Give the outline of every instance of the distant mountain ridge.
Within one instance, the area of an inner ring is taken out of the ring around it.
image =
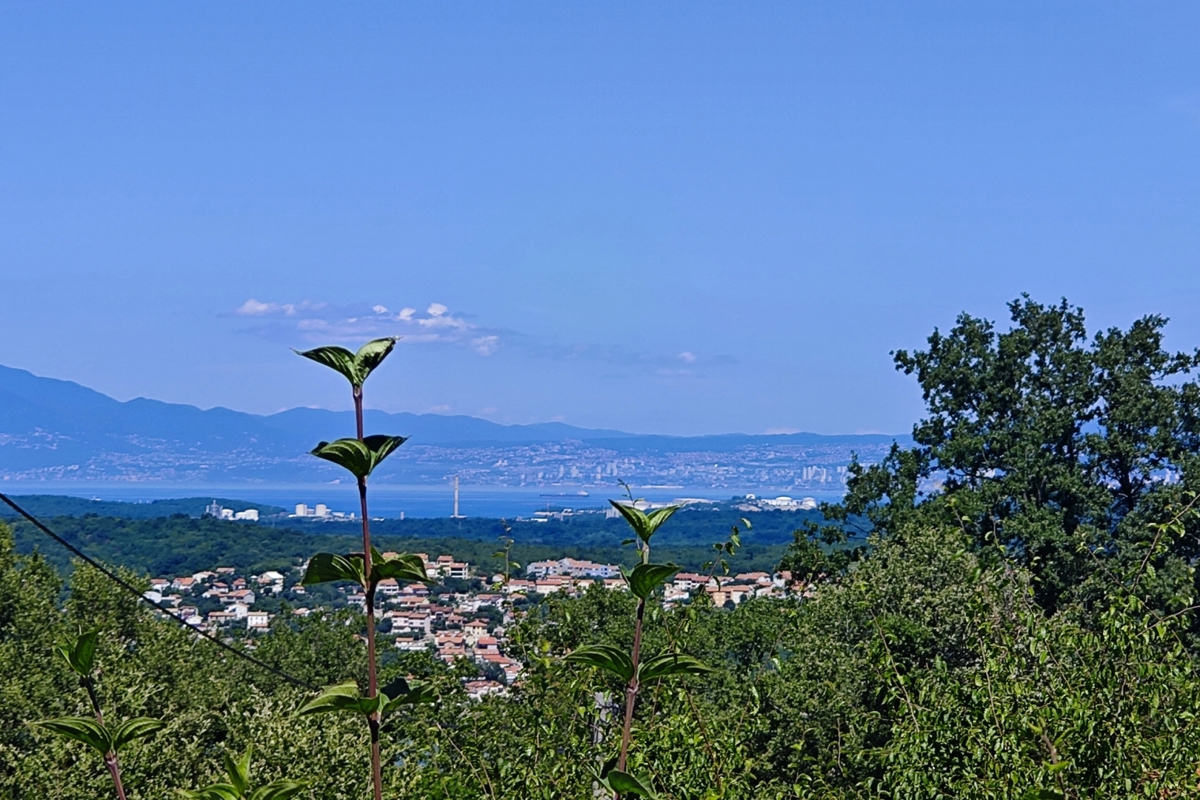
[[[300,407],[266,416],[218,408],[207,409],[140,398],[122,402],[73,382],[36,376],[28,371],[0,366],[0,479],[133,478],[151,475],[179,480],[209,480],[215,477],[291,480],[327,478],[325,468],[306,455],[317,441],[353,433],[352,413]],[[752,445],[879,448],[900,437],[881,435],[825,435],[810,433],[763,435],[731,434],[689,437],[634,434],[615,430],[587,429],[556,422],[521,425],[506,425],[467,416],[366,411],[367,425],[373,430],[410,437],[406,452],[418,447],[462,450],[574,443],[617,453],[642,452],[672,453],[725,452]]]

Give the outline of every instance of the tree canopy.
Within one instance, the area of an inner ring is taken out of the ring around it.
[[[1044,306],[1025,296],[1009,304],[1012,326],[1001,333],[993,322],[963,313],[949,332],[933,331],[924,350],[893,352],[896,369],[917,378],[928,414],[913,427],[913,448],[895,446],[881,464],[852,463],[845,501],[822,509],[831,520],[859,520],[878,533],[894,534],[915,523],[949,524],[960,528],[978,544],[997,543],[1033,573],[1037,601],[1049,611],[1088,588],[1090,576],[1143,555],[1154,525],[1166,523],[1200,486],[1200,385],[1190,374],[1200,363],[1200,352],[1171,352],[1164,347],[1165,318],[1147,315],[1126,329],[1110,328],[1089,336],[1082,310],[1067,303]],[[1194,594],[1186,567],[1197,554],[1197,529],[1189,518],[1186,530],[1157,561],[1155,574],[1172,576],[1161,584],[1158,602],[1170,605]]]

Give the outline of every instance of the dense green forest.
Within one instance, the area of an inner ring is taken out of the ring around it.
[[[93,515],[142,519],[167,517],[180,514],[196,517],[201,516],[207,506],[215,501],[222,506],[239,510],[254,509],[265,515],[280,513],[286,511],[280,507],[224,498],[196,497],[156,500],[147,502],[129,502],[107,501],[58,495],[11,495],[27,512],[39,517],[78,516]],[[16,519],[20,516],[9,507],[0,504],[0,518]]]
[[[1078,308],[1014,301],[1009,330],[964,314],[951,331],[932,333],[925,350],[895,353],[897,367],[918,380],[928,408],[909,449],[896,448],[883,464],[854,466],[847,498],[798,531],[781,561],[813,583],[807,595],[745,601],[733,610],[713,607],[704,594],[666,610],[655,598],[647,518],[631,519],[642,561],[626,593],[594,587],[578,598],[550,595],[531,607],[505,634],[525,670],[508,695],[469,700],[462,686],[468,665],[445,665],[423,652],[391,652],[379,660],[379,683],[414,701],[387,712],[379,729],[384,797],[401,798],[594,798],[601,781],[622,795],[676,798],[1169,798],[1200,794],[1200,689],[1196,562],[1200,552],[1200,386],[1190,375],[1200,354],[1165,352],[1160,317],[1089,335]],[[15,798],[89,798],[113,795],[108,770],[86,747],[31,724],[54,716],[91,714],[87,691],[54,646],[84,630],[98,629],[96,694],[109,719],[153,718],[164,727],[124,746],[120,754],[130,798],[161,798],[223,778],[223,756],[250,752],[252,781],[303,780],[299,798],[366,798],[372,791],[364,724],[353,715],[297,716],[316,695],[156,618],[91,568],[74,569],[67,593],[45,555],[17,551],[7,530],[0,541],[0,790]],[[362,613],[342,612],[332,618],[279,619],[253,652],[262,662],[316,687],[357,680],[335,702],[357,705],[367,661]],[[94,552],[117,561],[122,543],[137,541],[139,572],[151,571],[150,540],[157,524],[196,541],[183,558],[200,554],[208,537],[227,536],[228,558],[257,558],[244,535],[256,528],[181,520],[150,524],[128,536],[103,531],[136,521],[55,519]],[[343,544],[279,530],[269,558],[289,559]],[[868,547],[842,547],[847,525],[870,537]],[[665,537],[682,516],[655,519]],[[669,555],[654,539],[654,559]]]
[[[317,551],[349,551],[357,545],[352,526],[318,524],[301,529],[177,516],[153,520],[88,516],[80,517],[50,517],[42,520],[54,531],[90,556],[148,577],[184,575],[221,566],[235,567],[242,573],[293,567]],[[415,526],[409,536],[379,535],[374,538],[381,549],[454,555],[486,570],[502,569],[503,560],[496,557],[497,539],[507,532],[501,520],[474,520],[469,530],[473,538],[417,534],[417,528],[432,533],[456,530],[452,525]],[[552,523],[539,524],[539,542],[515,541],[510,556],[521,564],[567,556],[629,566],[637,556],[633,548],[620,546],[623,536],[619,521],[611,521],[606,537],[591,532],[585,537],[561,536],[540,529]],[[12,521],[18,554],[38,551],[64,576],[71,571],[70,554],[35,529],[29,522]],[[779,543],[761,544],[753,529],[746,533],[736,564],[740,571],[775,569],[789,546]],[[666,538],[656,552],[684,568],[699,569],[714,557],[710,544],[669,544],[683,537]],[[728,534],[730,525],[741,523],[734,515],[711,524],[706,514],[703,535],[713,542]],[[685,530],[693,515],[680,514],[678,524]],[[699,534],[689,534],[690,539],[702,541]],[[773,516],[784,517],[787,512],[771,512]]]

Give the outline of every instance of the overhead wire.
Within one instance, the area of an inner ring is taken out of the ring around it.
[[[36,528],[83,561],[98,571],[118,586],[156,611],[163,611],[134,586],[96,560],[90,557],[52,530],[6,495],[0,492],[0,499]],[[167,613],[166,616],[185,629],[203,638],[235,656],[248,662],[298,687],[317,692],[319,688],[263,661],[240,649],[236,648],[204,630],[188,623],[178,615]]]

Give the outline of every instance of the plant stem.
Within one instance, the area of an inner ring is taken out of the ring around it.
[[[353,396],[355,408],[357,437],[360,441],[364,439],[363,410],[363,395],[361,386],[355,386],[353,389]]]
[[[368,678],[368,697],[373,700],[378,696],[376,654],[374,601],[375,587],[371,580],[372,566],[366,478],[361,476],[358,480],[362,525],[364,560],[364,574],[368,582],[364,589],[365,609],[367,620]],[[379,733],[381,720],[378,711],[368,716],[371,741],[372,781],[375,800],[382,800],[382,783]],[[360,441],[364,439],[362,386],[355,386],[354,397],[357,436]]]
[[[121,777],[120,770],[116,754],[111,751],[105,755],[105,763],[115,784],[118,800],[127,800]]]
[[[126,800],[118,759],[116,753],[111,751],[104,756],[104,760],[114,783],[119,800]],[[98,724],[104,725],[102,712],[96,692],[93,679],[88,675],[80,679],[81,686],[85,689]]]
[[[632,653],[633,675],[627,686],[626,693],[626,704],[621,746],[617,767],[618,770],[626,771],[627,756],[631,737],[634,708],[639,687],[637,672],[639,661],[644,613],[646,603],[645,599],[640,599],[637,607],[634,638]]]

